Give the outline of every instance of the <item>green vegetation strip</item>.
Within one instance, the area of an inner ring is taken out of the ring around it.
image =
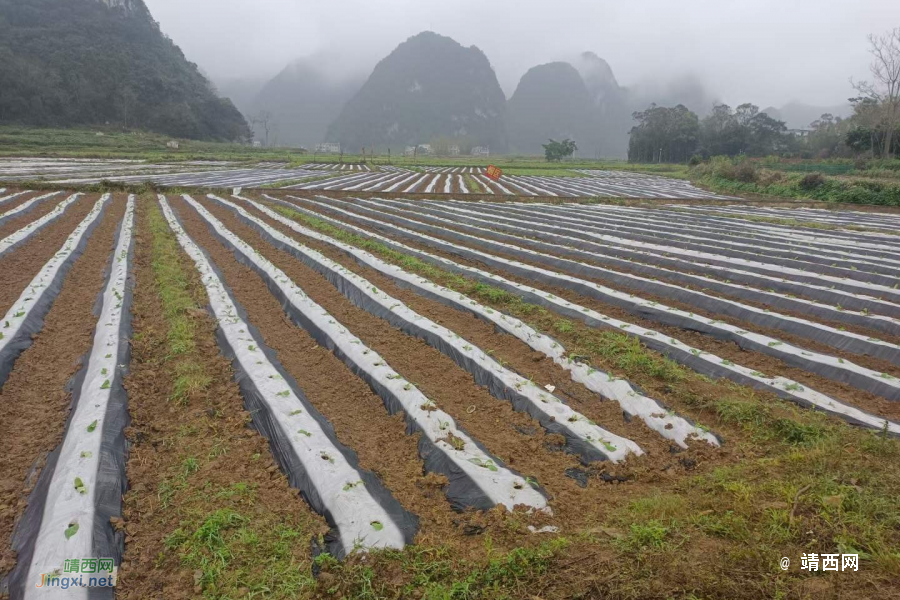
[[[463,175],[463,179],[470,193],[479,194],[484,192],[482,185],[469,174]]]
[[[196,330],[192,313],[202,310],[202,304],[191,293],[190,283],[179,246],[156,204],[152,203],[149,211],[148,222],[152,238],[152,266],[158,293],[162,303],[164,317],[168,326],[166,337],[167,360],[173,362],[176,376],[172,399],[184,403],[192,396],[206,389],[212,382],[197,354],[195,338]]]
[[[900,206],[900,184],[869,179],[827,176],[820,173],[801,173],[765,168],[765,164],[746,159],[733,159],[726,157],[714,157],[708,162],[693,166],[690,170],[690,179],[695,183],[721,193],[748,193],[766,196],[816,200],[833,203],[840,203]]]

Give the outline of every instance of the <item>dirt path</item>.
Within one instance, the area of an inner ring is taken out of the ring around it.
[[[46,317],[43,329],[36,337],[33,345],[20,355],[0,396],[0,542],[0,578],[14,567],[15,557],[10,547],[10,539],[16,522],[27,506],[28,496],[37,480],[48,454],[60,443],[69,411],[71,392],[66,388],[69,381],[80,368],[80,360],[90,349],[97,317],[93,312],[95,301],[103,286],[106,267],[113,251],[115,237],[125,210],[125,196],[116,195],[89,240],[83,255],[77,260],[66,278],[60,294]],[[70,220],[84,218],[71,215],[63,218],[71,229],[58,232],[66,237],[77,224]],[[24,247],[13,252],[26,264],[29,248]],[[80,203],[79,208],[87,212],[97,198]],[[35,258],[33,267],[38,271],[45,260]],[[54,253],[62,243],[60,239],[49,252]]]

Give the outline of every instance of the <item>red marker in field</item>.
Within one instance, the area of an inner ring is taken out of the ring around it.
[[[499,181],[503,174],[502,170],[495,166],[491,165],[487,168],[486,175],[487,177],[495,181]]]

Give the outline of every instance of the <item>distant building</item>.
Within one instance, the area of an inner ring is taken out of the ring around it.
[[[489,156],[490,152],[489,147],[483,146],[477,146],[472,149],[471,154],[473,156]]]
[[[257,140],[256,140],[252,142],[252,147],[257,148],[261,148],[262,146],[262,142]]]
[[[167,148],[174,149],[179,149],[180,145],[178,141],[170,141],[166,143],[167,147]]]
[[[806,138],[811,134],[811,130],[807,129],[788,129],[788,133],[793,136],[799,138]]]
[[[327,142],[318,144],[317,143],[316,150],[317,153],[335,154],[341,154],[341,147],[340,143]]]
[[[458,156],[460,153],[460,148],[459,146],[454,144],[449,146],[449,155],[452,156]]]

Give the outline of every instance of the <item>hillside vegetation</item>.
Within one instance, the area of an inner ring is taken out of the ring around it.
[[[107,4],[98,0],[0,0],[0,122],[46,127],[113,124],[126,128],[139,128],[182,138],[218,140],[239,140],[248,138],[250,133],[245,120],[229,100],[220,98],[196,65],[187,60],[177,45],[164,35],[141,0]]]

